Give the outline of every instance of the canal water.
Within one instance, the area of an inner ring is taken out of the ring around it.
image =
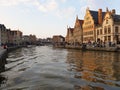
[[[35,46],[37,47],[24,48],[18,49],[8,54],[7,63],[5,66],[5,71],[0,74],[0,90],[120,90],[120,53],[112,52],[82,51],[78,50],[66,49],[61,49],[55,48],[48,46]]]

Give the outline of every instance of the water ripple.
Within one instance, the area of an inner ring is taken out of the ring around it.
[[[1,79],[2,81],[0,84],[4,86],[0,86],[0,90],[120,90],[120,55],[117,53],[107,52],[87,51],[83,52],[78,50],[75,50],[59,49],[46,46],[38,46],[36,47],[26,48],[22,48],[17,50],[10,53],[7,59],[6,70],[5,72],[1,73],[3,78]],[[4,83],[3,85],[2,83],[3,81]]]

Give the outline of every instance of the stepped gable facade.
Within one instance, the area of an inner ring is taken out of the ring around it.
[[[98,11],[90,10],[88,9],[90,8],[87,8],[86,11],[84,18],[84,20],[79,20],[77,15],[75,23],[74,28],[69,27],[69,29],[67,26],[67,29],[66,42],[69,43],[76,45],[77,42],[77,44],[86,43],[90,43],[88,42],[92,43],[96,42],[100,44],[106,43],[106,44],[110,43],[119,44],[120,42],[120,15],[116,14],[116,13],[115,9],[114,9],[110,11],[107,7],[105,12],[103,12],[102,9],[100,9]]]
[[[69,29],[67,26],[67,34],[65,38],[65,41],[68,43],[73,43],[73,34],[74,28],[69,27]]]
[[[98,25],[102,25],[103,17],[104,19],[105,12],[102,12],[102,9],[100,9],[97,11],[89,10],[89,8],[87,8],[86,11],[86,13],[84,17],[83,30],[83,42],[85,43],[89,42],[93,42],[96,41],[96,26]]]
[[[67,31],[66,40],[64,40],[68,43],[73,44],[81,44],[83,40],[83,37],[82,32],[83,32],[82,28],[83,20],[78,19],[78,17],[77,15],[74,27],[75,28],[67,27]]]
[[[82,32],[83,34],[82,25],[84,21],[77,18],[79,17],[77,15],[76,20],[74,27],[74,32],[73,30],[74,36],[73,34],[74,38],[74,44],[81,44],[83,41],[83,37]]]

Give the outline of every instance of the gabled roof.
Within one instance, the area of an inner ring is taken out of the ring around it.
[[[94,20],[95,24],[98,24],[98,13],[99,12],[90,10],[90,12]]]
[[[0,28],[5,28],[5,25],[4,24],[0,24]]]
[[[112,15],[114,22],[120,22],[120,15],[114,14]]]
[[[89,10],[95,22],[95,24],[98,24],[98,11],[95,11]],[[104,17],[106,12],[102,12],[102,20]]]
[[[69,32],[72,33],[73,33],[74,29],[75,28],[69,28]]]
[[[84,22],[84,20],[80,20],[79,18],[79,22],[81,26]]]
[[[72,34],[73,34],[74,28],[69,27],[67,30],[68,30],[67,33],[67,35]]]
[[[106,12],[102,12],[102,21],[104,19]]]
[[[83,21],[85,20],[78,19],[78,17],[77,15],[75,23],[74,28],[78,27],[82,27]]]

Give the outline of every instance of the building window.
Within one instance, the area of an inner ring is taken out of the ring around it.
[[[118,33],[118,29],[119,29],[117,25],[115,28],[115,33],[117,34]]]
[[[107,37],[105,35],[104,40],[105,41],[107,41]]]
[[[111,36],[108,36],[108,41],[111,41]]]
[[[97,35],[99,35],[99,30],[97,30]]]
[[[109,24],[108,28],[108,32],[110,35],[111,31],[111,28]]]
[[[100,29],[100,34],[102,34],[102,29]]]
[[[108,28],[104,27],[104,34],[107,34],[107,29]]]

